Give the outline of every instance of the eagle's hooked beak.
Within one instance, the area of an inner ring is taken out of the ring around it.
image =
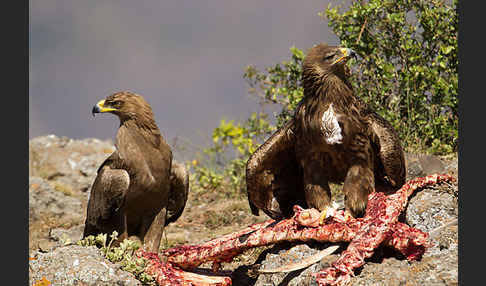
[[[336,61],[332,63],[332,65],[336,64],[342,61],[351,58],[349,57],[353,57],[356,58],[357,56],[356,52],[351,49],[347,48],[339,48],[340,53],[341,51],[342,56],[336,60]]]
[[[93,116],[95,116],[95,113],[100,113],[113,111],[117,110],[115,108],[107,107],[105,107],[105,100],[101,100],[93,107],[92,112]]]

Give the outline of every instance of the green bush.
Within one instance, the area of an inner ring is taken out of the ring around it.
[[[398,132],[405,148],[411,151],[444,154],[453,152],[456,147],[458,134],[458,111],[457,36],[458,20],[455,0],[451,6],[440,0],[371,0],[367,1],[355,1],[343,12],[339,6],[330,6],[319,16],[328,18],[328,24],[341,41],[341,45],[351,48],[361,55],[357,61],[349,61],[353,72],[351,80],[355,93],[392,124]],[[273,125],[268,112],[255,113],[244,123],[222,120],[212,133],[213,145],[203,151],[206,157],[194,170],[193,185],[201,183],[217,188],[229,184],[232,190],[244,190],[244,164],[253,151],[280,126],[292,117],[296,106],[304,95],[300,82],[302,71],[301,65],[305,56],[303,51],[292,46],[290,59],[267,68],[263,72],[250,65],[245,69],[244,77],[249,86],[249,92],[256,97],[261,105],[273,105],[278,107],[278,111]]]
[[[345,12],[338,7],[329,7],[325,12],[329,25],[341,41],[341,44],[356,51],[361,57],[354,68],[352,83],[356,94],[366,101],[375,110],[392,123],[398,131],[405,146],[420,150],[442,154],[454,151],[458,135],[458,82],[457,33],[458,29],[457,0],[453,1],[452,6],[446,5],[450,1],[432,0],[372,0],[368,1],[354,1]]]
[[[213,145],[203,150],[203,154],[199,154],[197,159],[192,162],[192,171],[190,177],[191,191],[197,192],[212,191],[222,188],[226,188],[226,194],[230,196],[235,195],[240,195],[246,187],[244,177],[246,161],[249,157],[256,149],[275,129],[268,120],[268,114],[264,113],[254,113],[243,124],[239,123],[235,124],[233,120],[229,121],[222,119],[220,125],[214,129],[212,135]]]

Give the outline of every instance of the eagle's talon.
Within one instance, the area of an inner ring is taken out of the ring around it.
[[[212,271],[216,273],[219,272],[220,268],[221,270],[221,264],[220,262],[216,262],[216,261],[212,263],[212,268],[211,266]]]
[[[321,213],[321,215],[319,219],[319,225],[323,225],[325,220],[327,219],[328,209],[328,207],[326,207]]]
[[[354,218],[350,211],[346,210],[344,212],[344,221],[346,222],[352,220],[350,219],[354,219]]]

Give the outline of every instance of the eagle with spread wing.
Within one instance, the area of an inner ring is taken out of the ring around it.
[[[97,103],[92,110],[93,116],[97,113],[111,113],[117,115],[120,121],[120,125],[116,135],[116,149],[100,166],[91,189],[88,205],[83,237],[100,233],[111,233],[116,230],[120,234],[118,241],[128,238],[140,240],[145,250],[154,252],[158,252],[164,228],[167,224],[178,219],[182,213],[186,203],[189,189],[188,174],[184,166],[173,161],[171,149],[162,136],[155,122],[151,107],[141,96],[131,92],[119,92],[111,95]]]
[[[247,193],[252,213],[258,215],[260,209],[274,219],[278,219],[291,216],[293,204],[320,210],[324,219],[331,202],[331,193],[329,183],[343,183],[346,213],[354,217],[362,216],[366,207],[369,193],[375,189],[392,193],[404,184],[406,174],[403,151],[397,134],[390,123],[369,108],[359,97],[355,96],[348,78],[350,71],[346,64],[348,59],[356,55],[352,50],[320,43],[309,50],[303,62],[302,82],[305,95],[297,108],[293,118],[280,128],[252,154],[247,163],[246,170]]]

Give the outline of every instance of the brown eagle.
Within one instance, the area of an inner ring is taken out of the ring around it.
[[[399,138],[391,125],[384,119],[372,110],[359,98],[353,94],[352,86],[348,80],[349,70],[346,63],[349,58],[356,55],[352,50],[320,43],[309,50],[304,60],[302,80],[305,95],[296,110],[293,118],[278,130],[252,154],[247,163],[246,170],[246,178],[249,203],[253,214],[258,215],[258,208],[274,219],[292,216],[292,206],[296,204],[309,208],[315,208],[323,212],[324,217],[331,200],[330,183],[343,183],[346,212],[355,217],[362,215],[366,206],[369,193],[375,188],[382,191],[395,191],[404,184],[406,172],[403,152]]]
[[[171,149],[162,136],[155,122],[151,107],[141,96],[131,92],[119,92],[111,95],[97,103],[92,110],[92,114],[108,112],[117,115],[120,121],[120,125],[116,135],[116,149],[99,167],[97,176],[92,186],[88,206],[83,237],[100,233],[111,233],[116,230],[120,235],[118,241],[128,238],[139,239],[142,243],[145,250],[154,252],[158,251],[164,228],[167,224],[174,221],[181,215],[186,203],[189,188],[188,175],[184,166],[173,161]]]

